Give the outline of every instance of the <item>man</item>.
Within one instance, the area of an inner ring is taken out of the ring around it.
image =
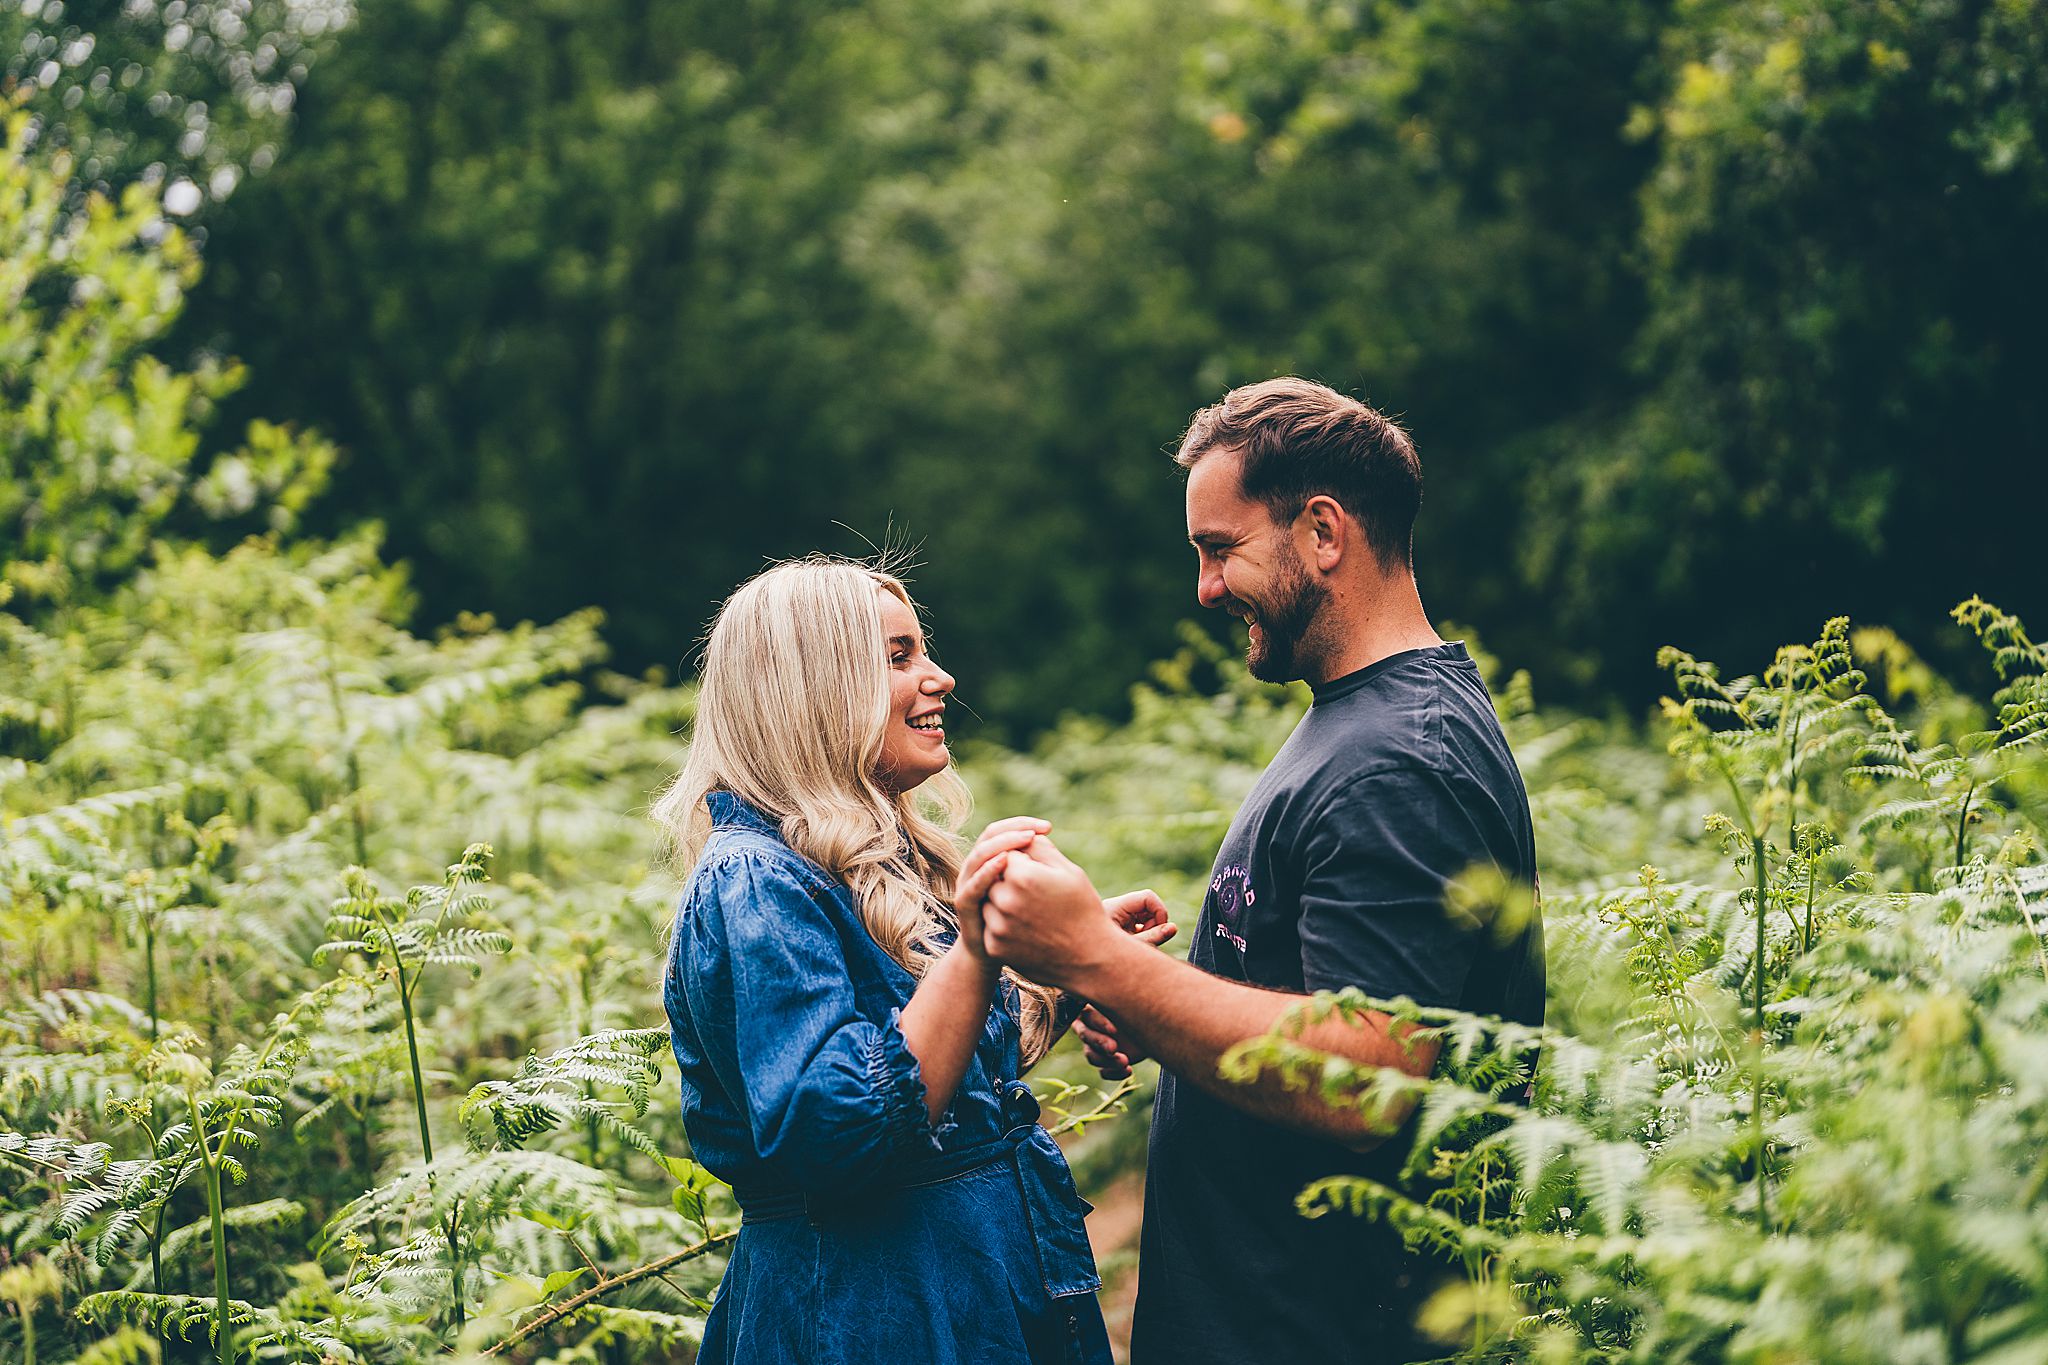
[[[1199,557],[1198,600],[1248,622],[1250,671],[1266,681],[1308,680],[1315,701],[1237,814],[1218,855],[1186,965],[1116,932],[1086,876],[1043,837],[1019,852],[979,845],[969,864],[1004,856],[1007,865],[982,910],[988,951],[1033,978],[1064,986],[1100,1009],[1080,1026],[1094,1060],[1113,1069],[1144,1052],[1163,1064],[1151,1135],[1132,1358],[1139,1365],[1293,1360],[1395,1362],[1441,1354],[1412,1334],[1411,1321],[1433,1278],[1384,1224],[1340,1214],[1304,1219],[1293,1201],[1312,1179],[1345,1172],[1395,1182],[1409,1144],[1267,1077],[1252,1086],[1222,1081],[1217,1060],[1236,1043],[1268,1031],[1308,993],[1357,986],[1369,994],[1541,1023],[1544,981],[1540,923],[1532,916],[1506,937],[1445,913],[1446,884],[1478,864],[1530,886],[1537,874],[1526,794],[1481,680],[1463,645],[1441,641],[1424,614],[1412,568],[1412,530],[1421,497],[1420,467],[1406,433],[1374,410],[1318,384],[1287,377],[1239,389],[1195,416],[1174,459],[1187,471],[1187,531]],[[1332,1017],[1301,1032],[1306,1044],[1359,1062],[1428,1074],[1436,1056],[1378,1013],[1362,1028]]]

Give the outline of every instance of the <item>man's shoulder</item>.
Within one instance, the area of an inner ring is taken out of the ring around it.
[[[1505,758],[1507,752],[1504,732],[1477,665],[1462,650],[1454,654],[1419,650],[1370,682],[1327,703],[1319,701],[1306,718],[1315,725],[1320,748],[1327,750],[1331,768],[1366,772],[1379,767],[1441,768],[1476,735]]]
[[[1297,818],[1310,825],[1364,806],[1377,822],[1398,816],[1404,824],[1424,819],[1427,809],[1494,805],[1527,807],[1519,771],[1486,688],[1469,659],[1429,657],[1415,660],[1344,700],[1324,714],[1293,778]]]
[[[1463,724],[1467,700],[1434,660],[1411,660],[1362,686],[1330,700],[1318,700],[1303,719],[1296,758],[1299,779],[1306,785],[1341,786],[1376,773],[1429,768],[1441,763],[1445,721]]]

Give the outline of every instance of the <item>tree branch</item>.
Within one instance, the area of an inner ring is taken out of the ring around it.
[[[711,1237],[657,1260],[622,1272],[551,1307],[484,1352],[485,1356],[496,1356],[573,1314],[577,1310],[608,1292],[639,1280],[659,1275],[676,1265],[718,1249],[732,1241],[738,1233],[736,1229]]]

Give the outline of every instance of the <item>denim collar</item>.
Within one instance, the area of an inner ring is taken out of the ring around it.
[[[733,793],[722,790],[714,790],[706,794],[706,803],[714,828],[737,828],[750,829],[780,837],[780,825],[753,805]]]

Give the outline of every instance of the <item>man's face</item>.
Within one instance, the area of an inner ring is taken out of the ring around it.
[[[1198,600],[1206,607],[1221,608],[1245,620],[1251,630],[1247,662],[1254,676],[1269,682],[1286,682],[1308,675],[1317,667],[1316,621],[1329,590],[1310,573],[1295,542],[1294,527],[1276,524],[1265,505],[1242,495],[1239,473],[1240,453],[1218,450],[1199,458],[1189,472],[1186,500],[1189,539],[1198,551]]]

